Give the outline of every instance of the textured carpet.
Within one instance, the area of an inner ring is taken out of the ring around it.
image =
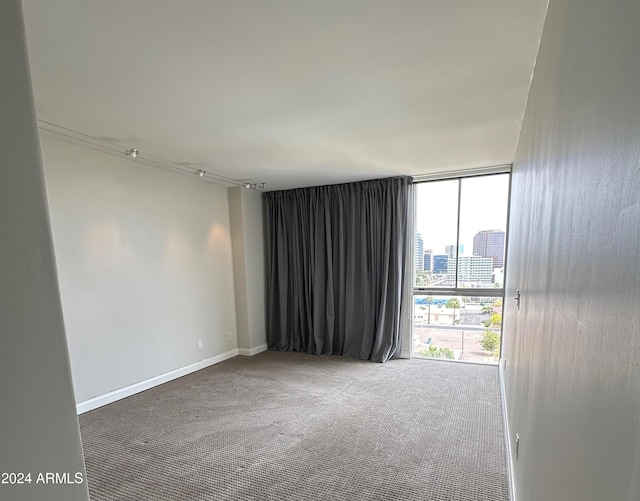
[[[79,416],[90,492],[92,500],[394,500],[500,501],[509,499],[499,395],[497,367],[422,360],[395,360],[380,364],[344,358],[290,353],[267,352],[251,357],[238,357]]]

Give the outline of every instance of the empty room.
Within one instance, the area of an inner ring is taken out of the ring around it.
[[[0,7],[0,501],[177,500],[637,501],[640,497],[640,67],[640,2],[624,0],[296,1],[4,0]]]

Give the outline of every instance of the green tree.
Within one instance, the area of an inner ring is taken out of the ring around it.
[[[445,307],[453,309],[453,322],[451,323],[455,324],[455,317],[456,309],[460,308],[460,303],[458,299],[454,297],[455,298],[451,298],[445,303]]]
[[[500,340],[500,335],[490,329],[486,329],[482,338],[480,344],[483,350],[490,352],[492,352],[495,357],[497,352],[499,354]]]
[[[501,325],[502,318],[502,314],[498,313],[493,313],[490,318],[490,324],[495,327],[500,327]]]
[[[428,350],[424,350],[419,352],[422,357],[429,358],[438,358],[455,359],[455,355],[454,355],[453,351],[447,348],[440,348],[433,346],[435,345],[430,345]]]
[[[416,272],[415,279],[415,286],[420,287],[424,287],[428,286],[431,282],[432,281],[431,276],[431,272],[429,271],[424,271],[420,272]]]
[[[428,296],[426,300],[428,305],[428,322],[426,323],[430,324],[430,307],[433,302],[434,298],[432,296]]]

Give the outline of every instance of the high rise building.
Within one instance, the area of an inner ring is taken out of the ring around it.
[[[504,264],[504,243],[505,235],[504,231],[498,230],[484,230],[476,234],[473,239],[473,254],[476,256],[485,257],[489,257],[493,259],[493,268],[501,268]]]
[[[419,273],[424,271],[424,244],[421,233],[417,231],[415,241],[415,272]]]
[[[430,249],[428,249],[424,251],[423,258],[424,271],[428,271],[428,272],[432,271],[432,261],[433,251]]]
[[[449,257],[446,255],[434,255],[433,258],[433,274],[443,274],[447,273],[448,261]]]
[[[449,245],[445,246],[445,254],[450,258],[456,258],[456,248],[455,244],[451,244],[453,245]],[[458,248],[459,254],[462,255],[464,251],[464,245],[460,244]]]
[[[484,285],[491,284],[493,280],[493,258],[476,256],[462,256],[459,258],[458,273],[458,286],[466,287],[476,285]],[[449,258],[447,264],[447,274],[450,280],[455,281],[456,267],[456,258]]]

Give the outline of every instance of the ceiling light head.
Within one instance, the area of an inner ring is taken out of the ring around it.
[[[130,156],[131,158],[135,158],[137,157],[139,153],[137,149],[133,148],[131,148],[127,150],[126,149],[125,154],[126,156]]]
[[[201,169],[198,169],[194,174],[200,177],[203,177],[206,173],[207,172]]]

